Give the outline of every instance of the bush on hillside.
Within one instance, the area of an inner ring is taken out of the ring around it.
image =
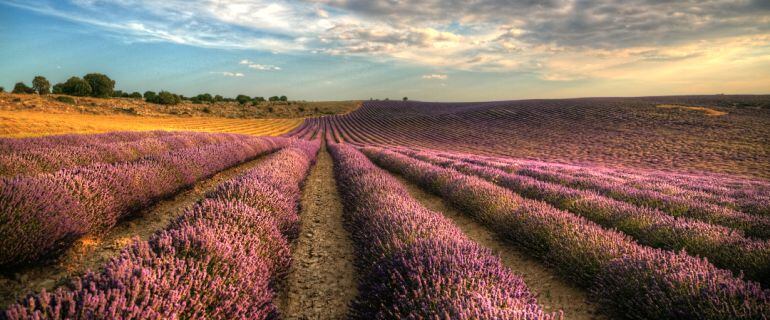
[[[21,94],[30,94],[35,93],[34,89],[31,88],[22,82],[17,82],[19,83],[16,83],[12,92],[12,93]]]
[[[41,95],[44,95],[50,93],[50,87],[51,87],[50,83],[45,77],[41,76],[35,76],[32,82],[32,89],[37,93]]]
[[[182,97],[176,94],[166,91],[160,91],[156,96],[145,97],[146,101],[148,102],[165,105],[176,105],[182,101]]]
[[[111,79],[107,76],[103,74],[97,73],[92,73],[85,75],[83,79],[90,85],[92,90],[91,95],[95,97],[100,97],[104,98],[112,96],[115,85],[115,81]]]
[[[78,77],[71,77],[63,84],[62,89],[62,93],[74,96],[86,96],[91,95],[92,89],[89,83],[82,79]]]
[[[75,100],[71,97],[67,96],[59,96],[55,98],[57,99],[56,100],[60,102],[71,104],[75,104]]]
[[[240,104],[245,104],[250,101],[251,101],[251,99],[250,97],[245,95],[239,94],[236,98],[235,100]]]
[[[130,98],[135,99],[142,99],[143,97],[141,93],[137,92],[134,92],[127,96]]]

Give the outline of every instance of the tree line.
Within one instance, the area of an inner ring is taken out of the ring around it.
[[[237,102],[243,105],[250,103],[255,105],[266,101],[275,102],[288,100],[287,96],[273,96],[266,99],[260,96],[251,97],[246,95],[240,94],[233,98],[224,97],[220,95],[213,95],[205,93],[189,97],[163,90],[156,92],[152,91],[127,93],[120,90],[115,90],[115,82],[106,75],[99,73],[89,73],[82,77],[73,76],[63,83],[58,83],[52,86],[44,76],[34,76],[31,87],[22,82],[17,82],[11,93],[22,94],[37,94],[41,95],[56,94],[83,97],[88,96],[102,98],[118,97],[122,98],[143,99],[147,102],[166,105],[174,105],[186,100],[196,104],[224,102]],[[0,86],[0,92],[4,92],[4,88]]]

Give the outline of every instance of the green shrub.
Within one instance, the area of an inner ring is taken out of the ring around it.
[[[178,95],[171,93],[167,91],[160,91],[157,95],[148,97],[145,98],[147,102],[166,105],[176,105],[182,101],[182,97]]]
[[[49,93],[50,93],[50,87],[51,87],[49,82],[45,77],[41,76],[35,76],[32,82],[32,89],[37,93],[41,95],[45,95]]]
[[[115,84],[115,81],[111,79],[107,76],[103,74],[97,73],[91,73],[84,76],[83,78],[90,86],[92,90],[91,92],[91,96],[104,98],[112,96]]]
[[[56,100],[60,102],[71,104],[75,104],[75,100],[71,97],[67,96],[59,96],[55,98],[57,99]]]
[[[127,96],[130,98],[135,99],[142,99],[143,97],[141,93],[137,92],[134,92]]]
[[[245,104],[250,101],[251,101],[251,99],[250,97],[245,95],[240,94],[236,97],[236,101],[240,104]]]
[[[90,84],[86,81],[78,77],[71,77],[64,83],[62,89],[62,93],[74,96],[87,96],[91,94],[92,90]]]
[[[12,92],[12,93],[21,94],[30,94],[35,93],[35,91],[22,82],[17,82],[19,83],[16,83]]]

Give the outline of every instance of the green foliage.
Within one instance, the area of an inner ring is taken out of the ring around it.
[[[280,99],[281,98],[277,96],[273,96],[269,98],[269,101],[273,102],[275,101],[279,101]]]
[[[213,102],[220,102],[224,101],[224,100],[223,96],[219,95],[215,95],[213,99]]]
[[[45,77],[41,76],[35,76],[32,82],[32,89],[36,92],[41,95],[44,95],[50,93],[50,87],[51,87],[50,83]]]
[[[56,100],[60,102],[71,104],[75,104],[75,100],[71,97],[67,96],[59,96],[55,98],[57,99]]]
[[[141,93],[137,92],[135,92],[131,93],[128,97],[134,99],[142,99],[143,97]]]
[[[240,104],[245,104],[250,101],[251,101],[251,99],[250,97],[245,95],[239,94],[236,98],[235,100]]]
[[[144,99],[149,102],[150,102],[155,99],[157,95],[156,92],[152,91],[146,91],[143,95]]]
[[[167,91],[161,91],[156,95],[152,96],[152,95],[148,98],[146,92],[145,97],[147,102],[166,105],[176,105],[182,101],[182,97],[176,94],[171,93]]]
[[[64,92],[63,93],[64,84],[62,83],[58,83],[53,86],[52,91],[53,94],[63,94]]]
[[[1,86],[0,87],[0,93],[1,93],[5,92],[5,88]]]
[[[12,92],[12,93],[21,94],[30,94],[35,93],[35,91],[22,82],[17,82],[19,83],[16,83]]]
[[[265,102],[266,100],[265,98],[260,96],[261,97],[255,97],[254,100],[256,103]]]
[[[408,101],[408,97],[403,97],[403,101]]]
[[[111,96],[114,97],[122,97],[124,93],[122,93],[124,92],[120,90],[117,90],[113,91],[113,92]]]
[[[112,96],[115,85],[115,81],[111,79],[107,76],[103,74],[97,73],[92,73],[85,75],[83,79],[90,85],[91,89],[91,95],[95,97],[102,97],[104,98]]]
[[[92,89],[89,83],[83,79],[76,77],[71,77],[64,83],[62,89],[62,93],[75,96],[87,96],[92,93]]]
[[[279,97],[279,100],[282,101],[288,101],[288,100],[287,96],[283,95]]]

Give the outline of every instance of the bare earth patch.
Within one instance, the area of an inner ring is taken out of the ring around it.
[[[155,232],[167,226],[170,221],[181,214],[184,210],[204,197],[207,192],[211,191],[224,181],[239,175],[255,166],[261,161],[262,157],[256,159],[220,172],[207,179],[200,182],[168,199],[163,200],[148,209],[137,214],[132,218],[121,222],[104,235],[89,235],[80,239],[53,263],[43,263],[39,266],[29,267],[11,274],[0,274],[0,309],[32,292],[38,292],[44,287],[48,292],[59,285],[65,284],[68,278],[83,274],[88,270],[97,270],[111,258],[117,256],[124,247],[136,239],[146,240]]]
[[[726,115],[729,113],[705,107],[696,107],[680,105],[666,104],[660,104],[655,107],[667,109],[678,109],[683,110],[698,111],[702,112],[706,115],[711,116],[721,116]]]
[[[538,303],[548,312],[563,310],[565,319],[607,319],[603,315],[599,314],[598,307],[590,302],[585,291],[561,280],[554,272],[516,248],[511,244],[498,237],[495,233],[461,212],[452,207],[441,198],[425,191],[416,185],[398,175],[394,175],[407,189],[410,194],[424,206],[434,211],[442,213],[454,222],[469,238],[483,246],[492,250],[502,261],[504,265],[523,278],[530,289],[538,295]]]
[[[342,224],[343,207],[337,189],[333,173],[333,162],[325,147],[319,153],[317,162],[306,182],[303,191],[300,216],[301,226],[301,233],[294,246],[292,268],[279,298],[283,319],[347,319],[348,304],[356,295],[357,280],[355,275],[353,246]]]

